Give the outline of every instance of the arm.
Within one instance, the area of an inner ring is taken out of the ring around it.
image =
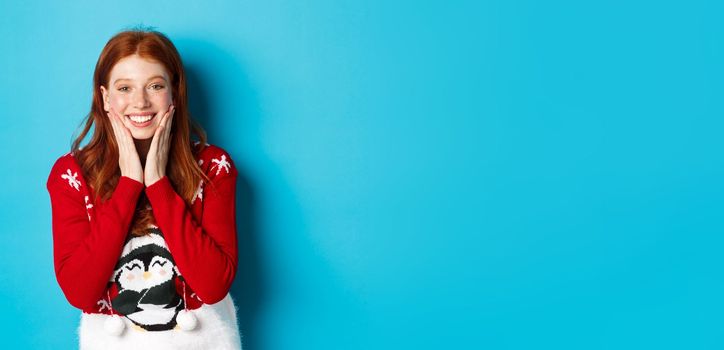
[[[163,234],[179,270],[189,285],[206,304],[213,304],[223,299],[229,291],[236,273],[237,263],[237,244],[235,210],[235,199],[237,171],[232,165],[228,172],[224,171],[218,174],[214,171],[209,174],[212,184],[205,184],[203,195],[203,210],[200,224],[195,220],[185,201],[174,190],[169,179],[165,176],[145,189],[146,194],[151,204],[157,223]]]
[[[89,219],[84,193],[88,193],[85,181],[78,183],[78,189],[70,185],[68,181],[61,177],[69,168],[73,173],[80,172],[71,163],[70,159],[59,159],[54,166],[46,183],[51,198],[54,262],[56,277],[61,288],[71,305],[81,309],[95,308],[97,301],[101,299],[119,256],[133,216],[138,198],[143,187],[141,183],[126,177],[121,177],[111,198],[103,203],[95,203]]]

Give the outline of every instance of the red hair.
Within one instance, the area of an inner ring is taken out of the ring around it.
[[[178,194],[189,204],[193,197],[199,183],[203,179],[207,184],[209,180],[197,163],[195,157],[206,145],[206,135],[203,129],[191,119],[188,110],[186,79],[180,55],[171,41],[162,33],[151,30],[130,30],[118,33],[109,40],[104,47],[96,64],[93,81],[93,95],[91,109],[84,121],[85,125],[82,131],[72,144],[71,149],[83,172],[84,177],[94,191],[96,200],[106,200],[110,198],[121,176],[118,160],[119,156],[118,147],[110,121],[103,107],[103,101],[100,87],[104,85],[107,89],[111,70],[117,62],[126,57],[136,54],[143,58],[158,62],[164,66],[170,77],[175,110],[171,131],[171,136],[167,170],[166,174]],[[132,235],[145,235],[147,226],[154,222],[151,211],[147,210],[148,200],[142,192],[131,227]],[[78,147],[95,123],[95,127],[89,143],[82,148]],[[192,148],[191,133],[196,134],[200,147]]]

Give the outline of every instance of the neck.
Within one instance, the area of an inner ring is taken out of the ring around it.
[[[134,143],[139,156],[140,161],[142,166],[145,167],[145,163],[149,149],[151,144],[152,138],[148,138],[150,139],[142,140],[134,139]]]

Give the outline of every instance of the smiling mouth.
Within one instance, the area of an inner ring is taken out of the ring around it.
[[[126,115],[126,117],[130,122],[131,120],[131,124],[137,127],[144,127],[150,125],[152,121],[155,117],[155,112],[154,114],[146,115]]]

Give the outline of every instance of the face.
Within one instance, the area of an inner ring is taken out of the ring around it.
[[[163,65],[155,61],[146,59],[134,54],[122,59],[112,68],[108,85],[100,87],[104,102],[104,109],[108,112],[110,108],[114,109],[118,115],[122,116],[124,125],[129,129],[134,139],[144,140],[152,138],[160,122],[161,118],[173,102],[169,75]]]

